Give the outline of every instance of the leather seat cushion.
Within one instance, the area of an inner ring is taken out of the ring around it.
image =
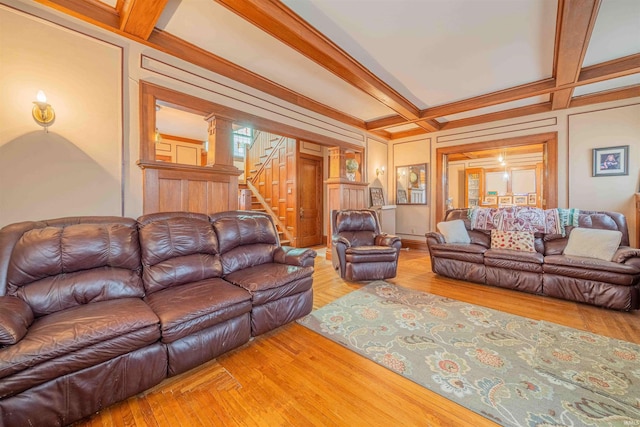
[[[305,291],[311,288],[312,281],[313,267],[308,267],[294,266],[276,263],[267,263],[244,269],[233,273],[226,276],[225,279],[236,285],[248,290],[252,295],[252,301],[254,306],[259,305],[291,295]]]
[[[479,254],[483,254],[487,251],[487,247],[477,244],[472,243],[470,244],[439,243],[438,243],[436,244],[431,244],[429,249],[432,253],[439,252],[461,252]]]
[[[544,273],[606,283],[628,286],[634,285],[640,282],[640,270],[637,266],[623,264],[591,258],[561,255],[546,256],[543,266]]]
[[[397,251],[395,247],[381,246],[353,246],[346,249],[345,253],[347,262],[359,263],[360,262],[392,262],[396,261]]]
[[[247,291],[220,278],[214,278],[201,281],[168,288],[158,292],[148,295],[145,300],[160,319],[160,327],[162,335],[162,342],[169,343],[240,315],[251,311],[251,296]]]
[[[38,318],[33,322],[24,338],[14,345],[0,348],[0,397],[12,395],[55,378],[95,365],[149,345],[160,339],[159,319],[140,298],[127,298],[86,304]]]
[[[538,264],[542,264],[544,260],[544,256],[540,253],[536,252],[529,252],[505,249],[489,249],[484,253],[486,263],[488,258],[496,259],[509,260],[520,262],[526,262]]]

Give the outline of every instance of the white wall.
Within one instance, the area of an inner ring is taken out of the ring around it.
[[[606,109],[569,115],[569,160],[568,164],[569,180],[569,205],[576,208],[592,210],[609,210],[623,213],[628,219],[631,242],[637,246],[635,220],[635,203],[634,194],[639,191],[640,149],[640,104],[630,106]],[[592,149],[629,145],[629,174],[622,176],[612,176],[592,177]]]
[[[0,6],[0,130],[0,226],[19,221],[78,215],[122,215],[122,48],[85,36]],[[43,90],[57,117],[47,133],[32,119],[31,110],[38,90]]]

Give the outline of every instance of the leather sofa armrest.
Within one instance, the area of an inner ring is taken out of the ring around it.
[[[425,234],[425,237],[428,244],[431,239],[431,243],[437,243],[442,244],[446,243],[444,236],[438,232],[429,232]]]
[[[313,266],[317,254],[314,250],[306,248],[296,248],[288,246],[280,246],[282,247],[277,247],[274,253],[274,261],[281,264],[300,266]]]
[[[5,345],[11,345],[15,344],[19,341],[26,335],[28,328],[34,320],[34,316],[31,308],[25,301],[13,296],[2,296],[0,299],[0,346]]]
[[[615,253],[612,259],[613,262],[624,263],[628,260],[635,258],[640,258],[640,249],[633,248],[626,246],[621,246]]]
[[[377,246],[388,246],[390,247],[394,245],[394,243],[399,242],[401,241],[400,237],[394,235],[384,234],[380,234],[375,237],[374,245]]]
[[[338,244],[342,244],[346,246],[347,248],[352,246],[351,245],[350,242],[345,237],[339,236],[333,236],[332,239],[332,245],[335,246]]]

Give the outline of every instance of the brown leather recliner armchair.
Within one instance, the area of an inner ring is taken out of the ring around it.
[[[378,280],[396,277],[399,253],[401,246],[401,241],[399,237],[382,233],[376,212],[369,209],[361,210],[332,210],[332,259],[333,267],[339,272],[341,277],[350,281],[357,281]]]

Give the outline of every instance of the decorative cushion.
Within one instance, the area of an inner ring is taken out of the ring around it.
[[[491,230],[491,249],[505,249],[529,252],[535,252],[534,241],[534,232],[518,231],[511,231]]]
[[[466,228],[463,220],[454,220],[450,221],[444,221],[437,224],[437,228],[440,233],[444,236],[446,243],[470,243],[471,241],[470,237]]]
[[[611,261],[620,244],[622,236],[622,232],[615,230],[592,229],[579,227],[573,229],[569,235],[568,243],[564,250],[563,254],[600,259],[606,261]]]

